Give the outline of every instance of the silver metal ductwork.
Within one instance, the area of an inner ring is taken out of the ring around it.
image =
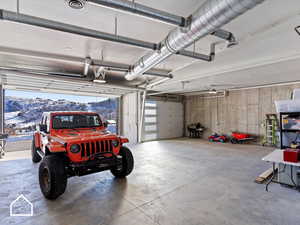
[[[207,0],[198,10],[189,17],[189,21],[187,27],[179,27],[171,31],[165,40],[164,40],[161,48],[143,57],[136,63],[131,71],[126,74],[125,78],[128,80],[132,80],[141,75],[161,62],[172,55],[187,47],[196,41],[205,36],[212,33],[238,16],[251,9],[258,4],[263,2],[265,0]]]

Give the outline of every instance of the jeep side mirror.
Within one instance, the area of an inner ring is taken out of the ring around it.
[[[43,132],[47,133],[47,125],[43,124],[42,124],[39,125],[39,129],[42,133]]]
[[[103,124],[104,127],[107,128],[109,123],[107,122],[109,121],[105,121]]]

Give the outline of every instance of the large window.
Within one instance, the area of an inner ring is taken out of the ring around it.
[[[156,101],[152,101],[148,100],[145,103],[144,122],[143,137],[143,141],[147,141],[154,140],[158,138],[158,134],[157,117],[157,105]]]
[[[36,130],[36,125],[40,123],[43,112],[60,111],[73,111],[94,112],[100,114],[102,122],[109,121],[108,130],[113,133],[117,133],[118,109],[118,100],[115,98],[95,97],[91,96],[84,96],[61,94],[34,92],[10,90],[5,90],[5,132],[9,134],[9,138],[8,141],[20,141],[31,140],[33,132]],[[92,125],[90,120],[83,122],[78,120],[78,124],[76,126],[82,125],[83,126],[97,125],[97,121]],[[64,125],[68,126],[66,120],[76,118],[71,117],[67,118],[59,118],[64,120]]]

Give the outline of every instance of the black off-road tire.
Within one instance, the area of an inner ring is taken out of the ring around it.
[[[37,163],[41,161],[42,159],[42,158],[37,152],[38,148],[36,148],[35,143],[35,137],[33,137],[31,148],[31,152],[32,160],[33,163]]]
[[[56,155],[49,155],[44,157],[39,167],[39,179],[40,187],[41,191],[45,197],[46,198],[50,200],[53,200],[57,198],[64,193],[67,185],[67,172],[65,166],[65,164],[62,158]]]
[[[115,168],[111,169],[111,173],[116,177],[119,178],[123,178],[129,175],[132,171],[134,167],[134,159],[132,154],[130,150],[127,148],[123,146],[122,148],[121,146],[120,153],[119,153],[122,157],[122,166],[119,168]]]

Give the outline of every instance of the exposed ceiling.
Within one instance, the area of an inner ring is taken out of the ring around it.
[[[221,89],[259,85],[280,82],[299,80],[300,60],[300,37],[293,29],[300,24],[300,5],[298,0],[266,0],[265,2],[228,24],[224,29],[233,32],[240,44],[234,48],[226,49],[224,43],[217,44],[217,54],[214,62],[206,62],[176,55],[171,57],[157,67],[171,71],[175,78],[152,89],[161,92],[176,92],[181,93],[195,91],[206,90],[210,88]],[[133,64],[142,56],[151,50],[84,37],[5,21],[0,21],[0,66],[7,66],[33,68],[82,74],[84,63],[83,59],[88,56],[95,59],[119,63]],[[89,4],[82,10],[75,10],[68,7],[64,0],[41,1],[37,0],[19,1],[19,12],[25,14],[75,25],[115,34],[115,22],[117,17],[117,34],[128,37],[151,42],[160,42],[174,26],[142,17]],[[203,3],[203,0],[194,0],[176,1],[176,5],[173,0],[136,0],[135,2],[183,16],[187,16]],[[210,42],[222,41],[216,37],[208,36],[196,42],[195,51],[208,54]],[[0,9],[17,11],[17,0],[1,0]],[[2,81],[11,86],[20,79],[11,74],[7,74]],[[95,89],[87,88],[89,92],[105,90],[105,86],[98,84],[92,84]],[[82,91],[88,91],[83,88],[88,82],[79,85]],[[128,90],[121,90],[116,94],[126,94]],[[73,85],[72,90],[76,90],[77,86]],[[34,55],[34,57],[28,57],[27,54]],[[56,86],[44,87],[50,89]],[[193,45],[188,50],[193,50]],[[39,80],[33,80],[33,84]]]

